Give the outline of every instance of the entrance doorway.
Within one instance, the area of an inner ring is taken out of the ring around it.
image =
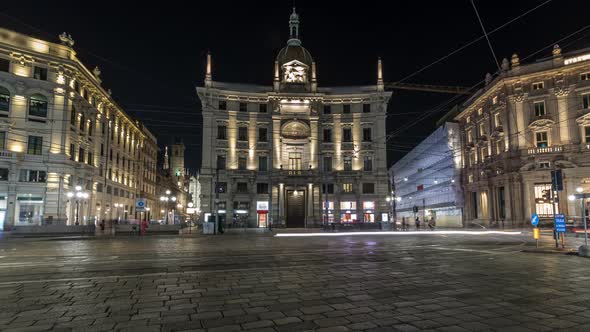
[[[287,190],[286,211],[286,227],[291,228],[305,228],[305,190]]]

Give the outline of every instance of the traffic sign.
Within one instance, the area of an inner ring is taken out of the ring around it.
[[[566,232],[566,228],[565,215],[563,214],[556,214],[555,217],[555,232],[558,233],[564,233]]]
[[[137,212],[141,212],[145,211],[146,205],[146,203],[145,198],[137,198],[136,200],[135,207]]]
[[[537,226],[539,223],[539,216],[535,213],[533,213],[531,217],[531,223],[533,227],[537,227]]]

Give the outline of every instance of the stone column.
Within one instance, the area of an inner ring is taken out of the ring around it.
[[[567,99],[569,91],[568,89],[556,89],[555,93],[557,100],[557,107],[559,126],[559,134],[560,140],[562,145],[571,144],[572,138],[570,135],[569,125],[570,121],[568,118],[569,114],[568,109],[568,101]]]
[[[270,166],[276,170],[280,169],[280,165],[282,164],[281,151],[282,146],[280,137],[281,133],[280,132],[280,118],[273,116],[272,135],[272,142],[273,146],[272,149],[273,157],[272,155],[273,165]]]
[[[525,126],[526,128],[525,122],[527,118],[524,113],[525,112],[524,107],[524,102],[526,98],[526,94],[519,94],[521,95],[516,95],[512,97],[513,105],[514,105],[513,112],[515,113],[516,123],[517,149],[522,149],[526,148],[526,131]]]

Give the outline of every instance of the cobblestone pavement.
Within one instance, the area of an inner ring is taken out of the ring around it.
[[[397,331],[429,330],[448,331],[509,331],[590,330],[590,260],[570,255],[524,253],[520,250],[532,244],[528,236],[450,236],[430,235],[382,236],[378,235],[326,238],[279,238],[256,234],[191,237],[156,236],[143,238],[31,239],[4,238],[0,240],[0,331],[35,331],[39,330],[74,331],[242,331]]]

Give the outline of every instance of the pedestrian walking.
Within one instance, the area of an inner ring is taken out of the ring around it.
[[[142,236],[146,234],[148,228],[148,224],[146,220],[142,220],[141,225],[141,234]]]
[[[402,217],[402,231],[407,231],[408,229],[408,223],[406,217]]]
[[[420,230],[420,218],[418,217],[416,217],[415,222],[416,230]]]

